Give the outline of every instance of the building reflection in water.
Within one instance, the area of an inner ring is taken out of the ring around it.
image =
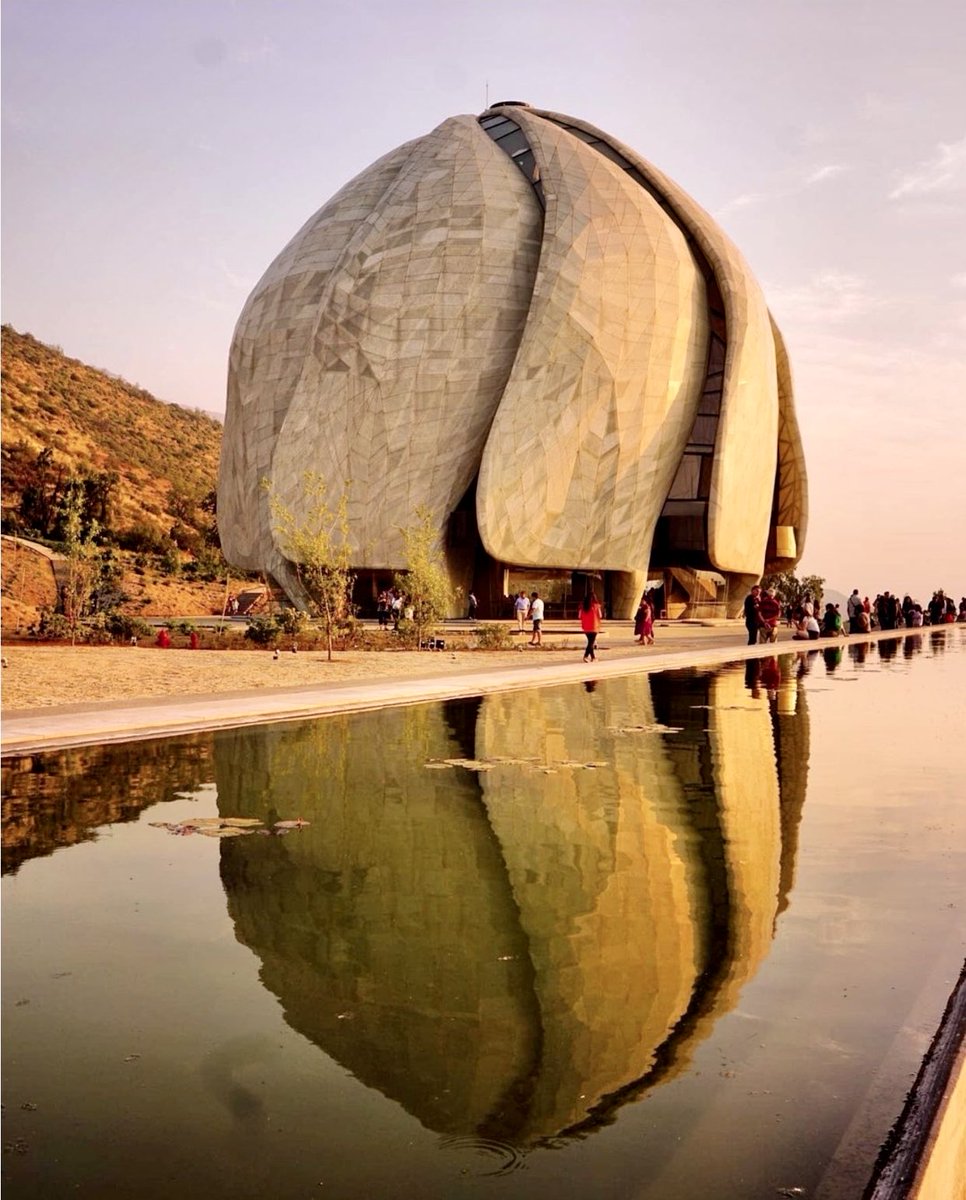
[[[312,825],[285,838],[236,838],[221,844],[221,873],[237,935],[260,958],[262,982],[279,998],[289,1023],[365,1083],[397,1101],[431,1130],[530,1145],[595,1128],[621,1104],[678,1073],[768,953],[777,917],[788,903],[807,775],[808,721],[800,680],[810,658],[775,659],[770,688],[739,667],[715,673],[684,672],[601,681],[596,689],[533,690],[318,722],[225,732],[214,739],[219,808],[224,815],[307,819]]]

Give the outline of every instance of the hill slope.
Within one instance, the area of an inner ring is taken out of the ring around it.
[[[222,426],[209,415],[164,403],[137,386],[71,358],[31,337],[4,325],[2,332],[2,456],[3,468],[2,501],[6,519],[19,509],[22,490],[40,451],[50,450],[52,465],[68,474],[114,472],[118,478],[112,489],[111,524],[116,532],[143,524],[166,538],[175,522],[194,525],[192,507],[215,487]]]

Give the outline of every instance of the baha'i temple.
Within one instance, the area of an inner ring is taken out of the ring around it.
[[[457,116],[383,157],[349,183],[309,219],[267,270],[243,308],[231,347],[225,436],[218,491],[219,526],[225,555],[238,568],[267,571],[299,602],[299,584],[274,535],[266,485],[296,517],[307,506],[306,472],[322,476],[332,499],[346,494],[358,600],[362,607],[406,565],[401,532],[422,510],[432,514],[453,586],[477,594],[480,616],[502,616],[505,596],[535,586],[564,609],[593,579],[611,617],[630,616],[648,580],[661,580],[668,614],[736,611],[746,589],[765,572],[792,569],[802,553],[808,512],[804,462],[783,341],[743,256],[704,210],[649,162],[585,121],[507,101],[473,116]]]

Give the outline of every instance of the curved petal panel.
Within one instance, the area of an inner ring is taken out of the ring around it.
[[[441,528],[475,476],[487,433],[513,362],[528,309],[539,250],[540,209],[530,185],[469,117],[452,118],[411,148],[405,165],[385,192],[380,205],[345,248],[340,264],[326,282],[310,350],[275,447],[271,473],[284,504],[298,514],[305,470],[316,471],[337,488],[348,487],[353,562],[359,566],[392,567],[405,561],[400,527],[411,523],[417,507],[428,508]]]
[[[794,546],[776,548],[766,565],[766,571],[784,571],[792,568],[800,555],[807,529],[808,501],[804,453],[793,400],[793,390],[790,364],[782,335],[772,317],[771,322],[776,354],[779,413],[776,503],[773,521],[775,526],[792,531]],[[781,553],[788,548],[792,553]]]
[[[724,300],[728,330],[723,394],[715,453],[708,516],[708,551],[712,564],[720,571],[761,573],[770,522],[778,428],[778,406],[774,344],[767,309],[759,287],[742,254],[708,213],[672,180],[625,145],[586,122],[556,112],[537,112],[542,116],[591,133],[611,144],[640,171],[697,243],[710,264]]]
[[[230,354],[226,418],[218,489],[219,528],[225,553],[234,564],[246,569],[267,569],[273,556],[268,501],[260,482],[269,475],[275,442],[310,351],[321,301],[327,283],[359,224],[367,219],[408,159],[415,143],[407,143],[382,158],[346,185],[307,222],[271,264],[251,294],[237,322]]]
[[[477,514],[482,542],[492,556],[511,562],[633,570],[646,564],[653,528],[692,423],[703,376],[707,331],[704,285],[682,235],[653,199],[614,165],[569,134],[523,109],[513,108],[513,118],[525,131],[537,162],[546,203],[543,248],[526,330],[484,451],[477,495]]]

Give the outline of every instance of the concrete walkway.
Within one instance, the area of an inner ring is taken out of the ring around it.
[[[596,664],[583,664],[579,647],[562,662],[562,653],[533,651],[521,656],[521,665],[443,674],[432,672],[432,655],[427,655],[427,672],[412,677],[226,693],[168,696],[150,699],[9,711],[4,717],[0,745],[3,757],[79,745],[127,741],[373,709],[638,673],[706,666],[787,652],[843,648],[848,643],[915,634],[930,634],[931,630],[877,632],[845,639],[821,639],[816,642],[792,641],[790,630],[782,629],[778,645],[747,646],[744,626],[733,622],[666,625],[656,629],[657,645],[640,648],[633,643],[629,625],[624,629],[611,622]],[[548,641],[563,631],[549,628]]]

